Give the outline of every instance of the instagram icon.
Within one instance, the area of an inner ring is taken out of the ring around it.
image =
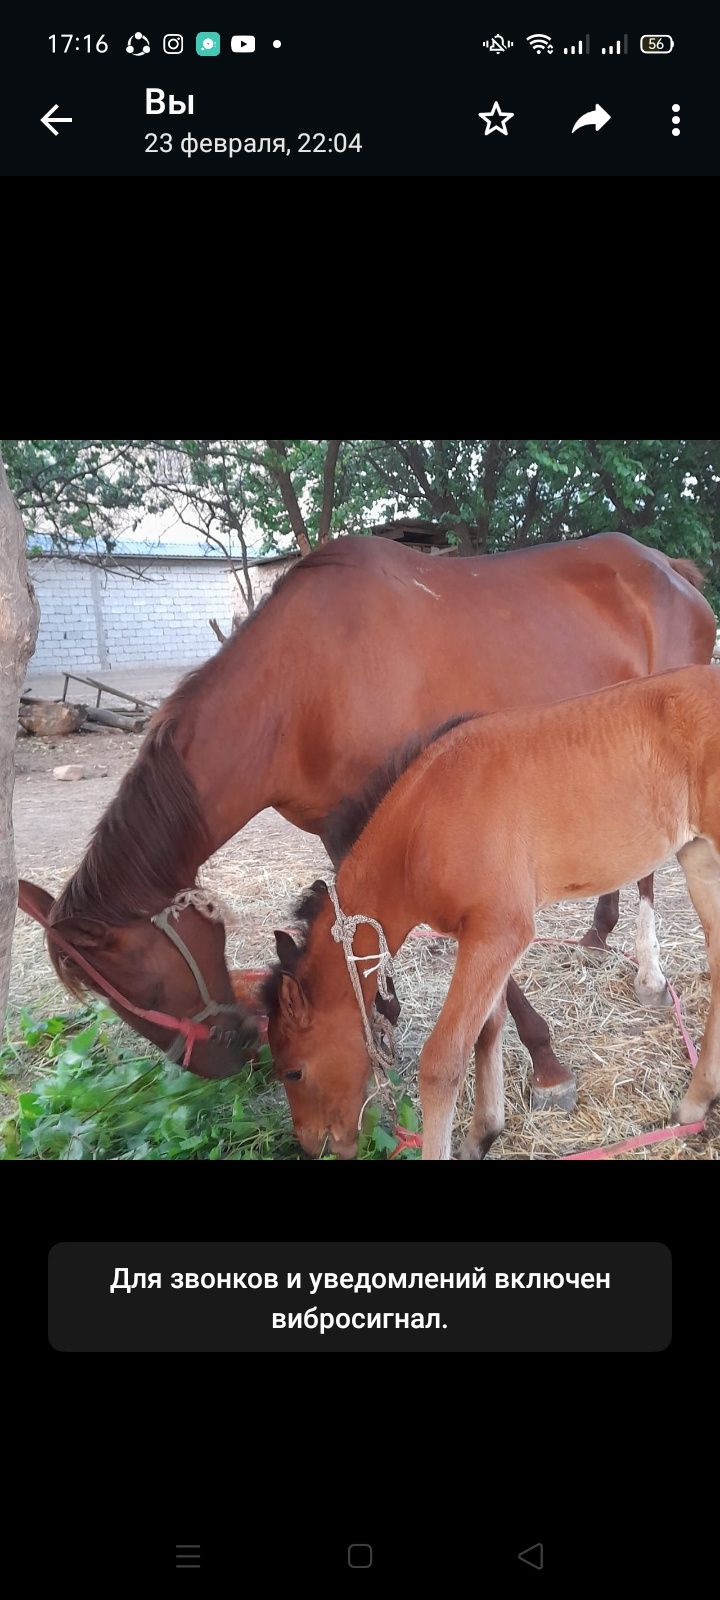
[[[183,50],[183,36],[177,33],[166,33],[163,38],[163,52],[169,54],[180,54]]]

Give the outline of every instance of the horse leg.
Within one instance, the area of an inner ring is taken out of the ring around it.
[[[706,839],[695,839],[678,851],[677,858],[684,872],[691,898],[703,926],[707,945],[711,980],[710,1006],[698,1062],[687,1091],[678,1109],[677,1119],[682,1125],[703,1119],[712,1102],[720,1093],[720,865],[716,851]]]
[[[659,949],[655,924],[653,878],[652,874],[638,881],[640,902],[636,932],[636,953],[638,968],[634,983],[635,992],[639,1001],[644,1004],[664,1007],[672,1005],[672,1000],[665,977],[659,963]]]
[[[507,989],[507,1004],[516,1026],[519,1038],[531,1056],[533,1069],[531,1095],[532,1110],[555,1107],[570,1112],[577,1103],[577,1087],[573,1074],[559,1062],[552,1047],[550,1031],[547,1023],[529,1002],[513,978],[509,978]]]
[[[581,945],[590,948],[606,948],[607,935],[612,932],[616,925],[619,917],[619,890],[599,897],[595,910],[592,926],[580,941]]]
[[[507,1011],[506,995],[504,990],[487,1019],[475,1044],[475,1104],[472,1122],[460,1152],[460,1159],[481,1160],[504,1126],[504,1093],[502,1047],[502,1029]]]
[[[504,988],[513,965],[532,938],[534,929],[532,917],[524,912],[506,917],[503,929],[488,928],[488,917],[464,923],[458,943],[458,953],[452,980],[438,1020],[421,1053],[419,1078],[423,1123],[423,1160],[449,1160],[454,1110],[460,1085],[466,1070],[469,1053]]]

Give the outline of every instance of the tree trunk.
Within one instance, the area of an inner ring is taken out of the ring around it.
[[[279,486],[284,506],[302,556],[310,554],[312,549],[306,526],[287,465],[287,453],[284,441],[271,439],[266,442],[277,458],[277,465],[272,465],[270,469]]]
[[[19,703],[28,661],[34,650],[39,622],[39,607],[27,573],[25,535],[19,511],[8,484],[3,463],[0,459],[0,1023],[4,1018],[9,984],[12,935],[17,905],[17,880],[12,823],[12,803],[14,783],[14,753]]]
[[[136,733],[144,730],[149,720],[147,714],[138,714],[134,716],[128,713],[118,713],[102,707],[89,707],[86,713],[86,721],[96,724],[120,729],[124,731]]]
[[[318,536],[318,543],[322,544],[329,538],[335,494],[335,484],[337,461],[342,440],[328,440],[323,476],[323,494]]]
[[[459,542],[460,554],[464,556],[474,556],[477,552],[470,529],[467,523],[459,519],[450,522],[446,525],[449,531],[456,535]]]

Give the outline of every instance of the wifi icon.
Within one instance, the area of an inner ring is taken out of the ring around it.
[[[553,46],[550,36],[540,33],[536,33],[526,37],[528,42],[535,53],[541,53],[545,52],[549,54],[553,52]]]

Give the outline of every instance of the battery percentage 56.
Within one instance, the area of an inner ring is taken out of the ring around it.
[[[668,35],[646,35],[641,37],[640,44],[641,52],[653,55],[670,53],[674,48],[674,41],[672,37]]]

